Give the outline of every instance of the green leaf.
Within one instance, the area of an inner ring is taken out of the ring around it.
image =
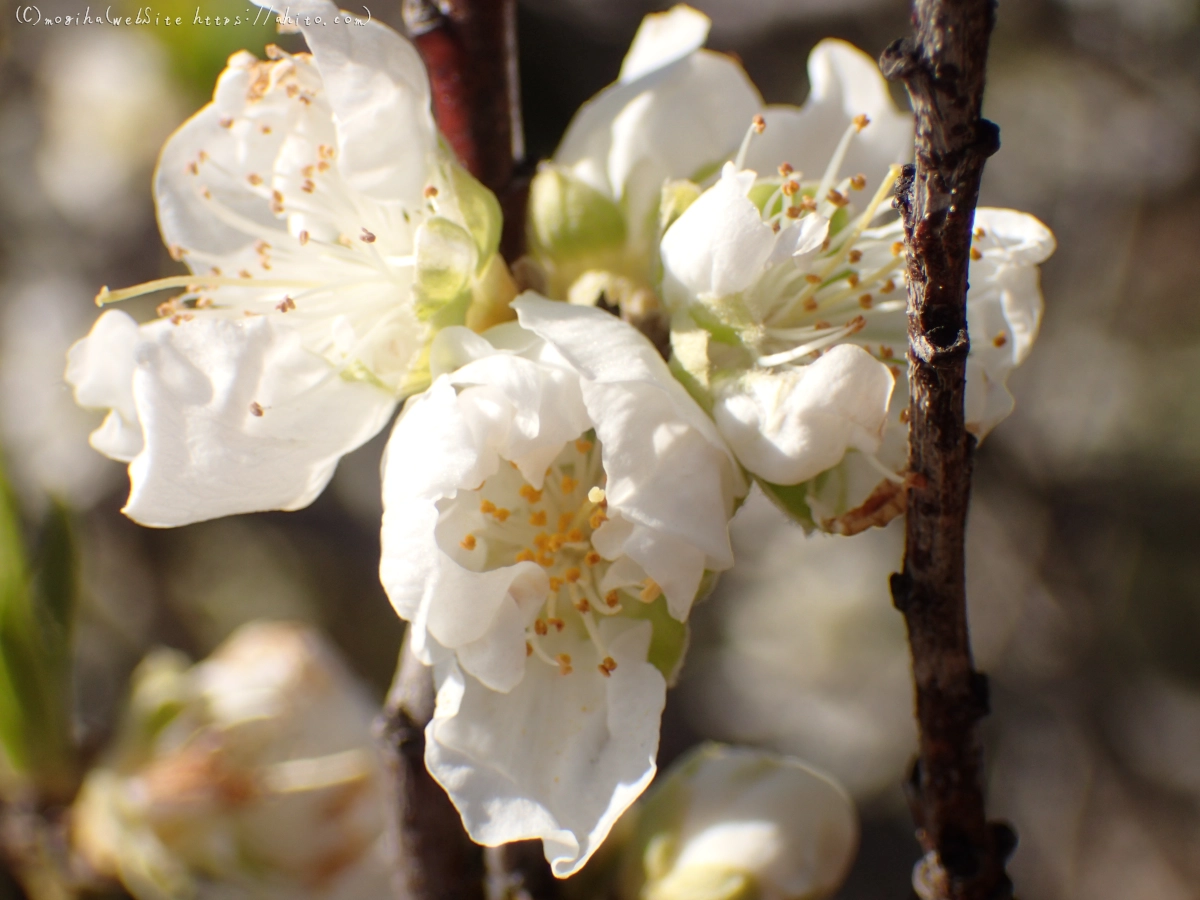
[[[23,539],[18,508],[2,469],[0,469],[0,741],[12,770],[31,781],[45,800],[68,800],[75,785],[75,758],[71,730],[71,636],[77,591],[75,555],[68,512],[58,505],[48,514],[32,573]]]

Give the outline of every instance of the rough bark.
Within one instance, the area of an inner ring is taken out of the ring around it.
[[[1014,842],[1013,832],[1003,823],[989,823],[985,815],[982,756],[977,724],[988,711],[987,678],[974,669],[967,626],[964,546],[974,441],[966,431],[964,417],[965,368],[968,351],[966,296],[974,212],[984,163],[999,147],[998,129],[981,116],[988,43],[994,20],[994,0],[915,0],[913,37],[895,42],[884,53],[880,63],[888,77],[904,81],[916,115],[916,163],[905,171],[896,200],[904,219],[908,267],[910,431],[904,571],[892,577],[892,598],[906,620],[912,657],[921,752],[910,787],[918,834],[928,855],[923,866],[923,892],[949,900],[996,900],[1013,895],[1004,864]]]

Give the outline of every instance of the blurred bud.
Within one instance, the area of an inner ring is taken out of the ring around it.
[[[752,749],[705,744],[677,762],[638,813],[633,839],[625,850],[620,879],[620,896],[625,900],[814,900],[832,895],[846,875],[857,846],[858,824],[853,802],[839,785],[793,758]]]
[[[687,180],[673,180],[663,184],[659,213],[659,234],[664,233],[702,193],[701,188],[694,182]]]
[[[375,708],[319,635],[302,626],[283,623],[253,623],[241,628],[204,662],[191,667],[177,651],[157,650],[134,673],[130,706],[109,756],[88,775],[72,813],[74,846],[99,874],[119,879],[137,900],[172,898],[377,898],[388,894],[388,866],[382,838],[385,818],[379,801],[381,773],[371,743],[370,727]]]

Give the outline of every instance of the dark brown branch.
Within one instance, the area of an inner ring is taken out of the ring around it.
[[[524,211],[528,182],[518,171],[524,156],[516,40],[516,0],[402,0],[403,21],[429,72],[435,118],[440,129],[464,166],[499,197],[504,213],[503,253],[511,262],[523,251]]]
[[[400,900],[484,900],[483,852],[464,833],[458,813],[443,790],[428,773],[424,759],[425,740],[424,729],[434,713],[434,687],[430,670],[411,652],[407,635],[397,671],[382,713],[376,724],[376,734],[388,771],[393,796],[388,799],[390,841],[395,855],[394,890]]]
[[[988,43],[994,20],[994,0],[915,0],[914,38],[897,41],[885,51],[880,63],[888,77],[902,79],[909,91],[916,118],[916,164],[907,168],[898,190],[897,205],[903,214],[908,255],[910,431],[906,546],[903,571],[892,578],[892,598],[906,619],[912,656],[921,751],[912,786],[913,806],[936,897],[958,900],[996,900],[1011,897],[1012,887],[1004,867],[1015,838],[1006,825],[986,821],[978,722],[988,712],[987,681],[973,666],[966,613],[964,543],[974,442],[964,427],[964,389],[968,343],[966,297],[973,219],[984,162],[998,147],[998,128],[981,117]]]

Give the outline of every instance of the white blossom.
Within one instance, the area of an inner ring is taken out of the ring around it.
[[[521,325],[502,325],[482,337],[460,328],[443,330],[433,346],[433,366],[442,373],[427,392],[409,402],[395,428],[385,456],[382,580],[399,614],[411,623],[414,649],[435,671],[438,709],[427,730],[426,765],[455,803],[472,838],[486,845],[540,837],[555,874],[564,877],[578,870],[652,778],[666,684],[682,656],[687,614],[712,573],[732,566],[727,526],[737,498],[746,490],[737,468],[711,421],[671,376],[652,345],[632,327],[605,313],[525,295],[514,302]]]
[[[185,293],[159,306],[159,320],[139,327],[123,312],[108,311],[70,353],[68,374],[81,404],[111,409],[92,445],[108,455],[130,462],[131,492],[126,514],[147,525],[174,525],[239,512],[305,506],[325,487],[340,456],[363,443],[385,425],[400,398],[428,384],[427,347],[435,331],[445,324],[482,323],[513,294],[497,251],[500,223],[499,204],[440,147],[431,114],[428,79],[413,45],[377,22],[361,26],[301,25],[312,54],[288,54],[272,47],[266,62],[242,51],[231,57],[211,101],[167,140],[155,177],[155,197],[164,241],[192,272],[121,291],[102,290],[97,302],[107,303],[155,290],[184,287]],[[303,0],[291,13],[299,23],[318,16],[329,24],[339,11],[327,0]]]
[[[803,503],[784,501],[794,515],[828,524],[863,500],[882,479],[900,483],[905,429],[899,418],[908,401],[903,373],[907,338],[905,279],[907,274],[902,225],[887,203],[911,138],[911,118],[892,110],[882,75],[869,59],[846,44],[822,44],[809,63],[824,102],[776,118],[746,144],[739,161],[774,152],[782,158],[763,175],[727,162],[718,181],[687,207],[662,238],[663,298],[671,314],[675,358],[693,390],[711,402],[714,418],[742,463],[780,500],[778,487],[810,483]],[[972,340],[966,402],[968,429],[981,438],[1012,410],[1012,399],[1004,385],[1008,374],[1027,354],[1038,329],[1042,306],[1036,266],[1052,253],[1053,239],[1046,227],[1023,212],[977,209],[971,257],[968,317]],[[807,176],[782,155],[803,161],[819,145],[833,153]],[[854,473],[844,469],[816,483],[853,451]],[[849,168],[850,162],[885,166],[871,176]],[[805,119],[825,141],[805,138]],[[898,374],[902,389],[892,391]]]
[[[161,649],[147,658],[134,674],[130,707],[111,751],[90,771],[72,811],[73,845],[97,872],[120,880],[138,900],[265,900],[303,898],[334,900],[374,900],[390,891],[382,802],[383,776],[370,736],[375,707],[320,636],[303,626],[281,623],[253,623],[238,630],[205,661],[190,668],[180,653]]]

